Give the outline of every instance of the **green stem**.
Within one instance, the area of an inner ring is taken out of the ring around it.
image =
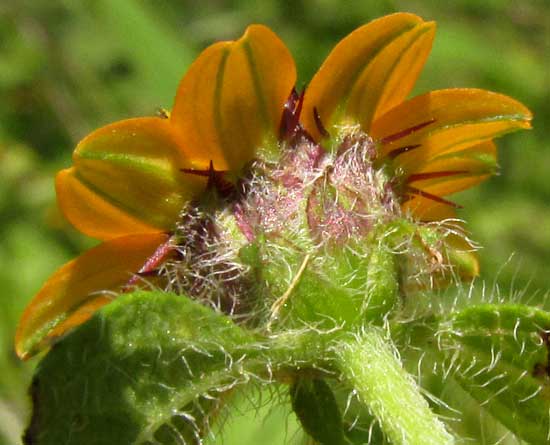
[[[361,333],[344,339],[335,349],[337,363],[344,377],[352,384],[359,396],[379,422],[382,430],[394,445],[449,445],[455,443],[454,439],[446,430],[443,424],[430,409],[415,383],[402,367],[401,363],[394,353],[392,346],[381,329],[374,327],[365,327]]]

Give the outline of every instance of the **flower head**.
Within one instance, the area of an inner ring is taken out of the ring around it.
[[[438,222],[455,217],[455,205],[446,196],[471,187],[490,176],[497,168],[494,138],[508,132],[530,127],[531,114],[522,104],[508,97],[479,89],[454,89],[434,91],[406,100],[429,54],[436,26],[412,14],[400,13],[380,18],[354,31],[335,47],[301,96],[295,92],[296,71],[291,55],[277,36],[264,26],[252,25],[238,41],[216,43],[205,50],[191,66],[179,85],[172,111],[166,116],[125,120],[103,127],[81,140],[74,153],[72,167],[59,173],[56,180],[58,202],[65,216],[80,231],[105,242],[57,270],[27,308],[17,330],[16,349],[25,358],[86,319],[115,293],[137,283],[132,274],[146,274],[163,267],[165,281],[184,285],[182,291],[191,296],[218,294],[217,305],[234,314],[237,299],[242,306],[242,282],[249,282],[246,246],[262,239],[275,244],[282,239],[306,252],[300,270],[304,271],[317,248],[339,259],[338,248],[347,243],[360,244],[389,233],[387,228],[404,222]],[[437,258],[438,252],[416,226],[407,233]],[[464,239],[449,229],[447,245],[464,245]],[[228,283],[240,282],[238,293]],[[221,193],[227,186],[233,193]]]

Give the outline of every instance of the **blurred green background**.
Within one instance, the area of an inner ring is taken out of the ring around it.
[[[481,245],[482,275],[488,289],[540,301],[550,288],[550,143],[550,10],[547,0],[459,0],[451,2],[428,1],[256,0],[76,0],[0,0],[0,299],[0,444],[17,444],[29,410],[26,391],[35,361],[20,364],[12,350],[14,328],[23,308],[44,281],[58,266],[91,244],[64,223],[55,206],[53,179],[56,170],[69,165],[71,152],[78,140],[100,125],[128,117],[154,114],[159,107],[170,108],[178,81],[198,52],[214,40],[238,38],[249,23],[266,23],[280,35],[295,56],[299,73],[299,88],[306,84],[334,44],[355,28],[376,17],[396,11],[409,11],[438,22],[438,32],[432,53],[415,92],[448,87],[474,87],[490,89],[513,96],[528,105],[535,113],[534,130],[505,137],[499,141],[502,175],[456,199],[466,208],[460,213]],[[236,420],[233,430],[225,436],[225,443],[280,443],[295,438],[294,420],[279,406],[273,416],[279,420],[262,422],[258,413]],[[263,426],[269,433],[257,433]]]

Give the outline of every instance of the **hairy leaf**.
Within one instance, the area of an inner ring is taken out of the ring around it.
[[[550,344],[549,336],[550,328],[550,314],[537,308],[514,304],[482,304],[467,308],[453,315],[439,335],[441,346],[446,350],[449,374],[485,409],[520,438],[531,443],[548,443],[550,431],[550,421],[548,414],[550,407],[550,364],[549,360]]]
[[[247,378],[245,362],[258,356],[255,339],[225,317],[182,296],[152,292],[137,292],[119,298],[103,309],[66,339],[55,346],[40,364],[31,389],[34,407],[31,423],[25,435],[25,443],[34,445],[61,444],[77,444],[81,445],[115,443],[125,444],[156,443],[171,443],[168,438],[191,438],[202,434],[202,424],[216,404],[208,403],[201,396],[209,395],[216,399]]]

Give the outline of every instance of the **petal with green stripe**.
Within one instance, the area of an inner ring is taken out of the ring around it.
[[[418,96],[399,105],[374,121],[372,128],[371,135],[382,142],[381,153],[382,157],[401,147],[414,146],[418,147],[395,158],[394,163],[400,167],[406,174],[415,172],[422,166],[435,158],[464,150],[510,132],[531,127],[532,114],[523,104],[507,96],[489,91],[476,89],[446,89],[434,91]]]
[[[423,67],[431,49],[436,27],[434,22],[420,23],[410,30],[402,34],[386,46],[363,71],[355,83],[349,97],[345,118],[351,118],[353,122],[360,123],[365,131],[369,132],[372,121],[406,99],[413,87]]]
[[[321,139],[322,135],[315,118],[316,113],[324,125],[330,132],[331,126],[346,116],[346,105],[350,99],[361,102],[365,78],[361,81],[363,73],[374,63],[379,67],[373,70],[380,84],[384,86],[384,77],[391,77],[392,67],[399,67],[399,57],[407,53],[406,48],[409,43],[398,44],[399,48],[384,52],[386,48],[393,48],[392,43],[400,39],[400,37],[424,23],[420,17],[407,13],[396,13],[375,20],[359,28],[347,36],[334,48],[313,78],[306,91],[302,113],[302,122],[307,131],[317,140]],[[358,105],[353,105],[351,109],[354,113],[367,114],[367,107],[373,114],[379,98],[368,98],[368,105],[363,105],[364,110],[358,110]],[[415,67],[406,82],[407,86],[410,80],[414,83],[414,74],[419,67]],[[387,99],[391,104],[399,96],[392,93]],[[397,69],[395,79],[402,76],[402,69]],[[418,58],[418,66],[422,64],[423,56]],[[380,55],[380,65],[376,62]],[[355,90],[359,80],[360,85]],[[375,91],[374,94],[383,94]]]
[[[406,182],[433,195],[440,196],[446,196],[472,187],[487,179],[497,172],[496,147],[493,141],[488,141],[461,152],[452,153],[453,156],[446,156],[431,161],[408,177]]]
[[[245,164],[253,159],[257,151],[267,138],[275,139],[278,133],[284,105],[295,83],[296,73],[294,62],[287,48],[277,36],[265,26],[251,25],[239,40],[216,43],[205,50],[192,65],[180,83],[170,119],[181,135],[185,153],[207,169],[211,160],[216,170],[228,170],[237,175]]]
[[[178,138],[168,119],[154,118],[136,118],[122,121],[103,127],[89,135],[79,143],[73,155],[74,166],[59,173],[56,179],[58,202],[63,213],[76,228],[87,235],[104,240],[133,233],[156,232],[172,229],[185,202],[195,196],[204,188],[205,178],[184,173],[182,169],[195,167],[183,153]]]
[[[24,311],[16,332],[15,348],[19,357],[26,359],[48,346],[67,331],[88,319],[97,309],[110,301],[114,292],[120,291],[168,238],[165,233],[131,235],[107,241],[92,249],[64,265],[51,276]]]

